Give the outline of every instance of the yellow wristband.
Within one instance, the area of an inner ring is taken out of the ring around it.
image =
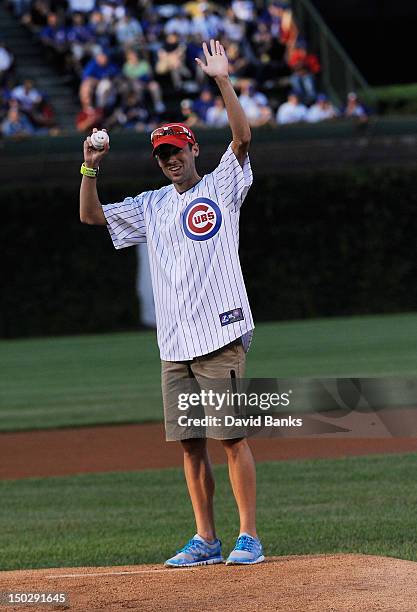
[[[85,163],[82,163],[80,171],[81,174],[90,178],[95,178],[98,176],[99,172],[99,168],[90,168],[85,165]]]

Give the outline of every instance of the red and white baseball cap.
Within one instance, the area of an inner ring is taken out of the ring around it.
[[[192,144],[196,143],[195,135],[189,127],[181,123],[169,123],[155,129],[151,134],[151,142],[153,149],[154,156],[158,146],[165,144],[169,144],[183,149],[188,143]]]

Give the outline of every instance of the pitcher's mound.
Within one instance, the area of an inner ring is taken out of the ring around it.
[[[147,565],[126,567],[73,568],[4,572],[0,573],[0,592],[67,592],[69,599],[67,606],[47,605],[27,607],[33,612],[68,609],[89,612],[100,610],[119,612],[124,610],[177,612],[182,609],[191,612],[215,611],[231,612],[236,610],[298,612],[315,611],[319,612],[378,611],[403,612],[417,609],[417,563],[384,557],[348,554],[330,555],[275,557],[252,567],[221,565],[179,569],[167,569],[162,566]],[[21,612],[22,605],[4,608]]]

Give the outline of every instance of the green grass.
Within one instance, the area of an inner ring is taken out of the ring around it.
[[[0,482],[0,569],[70,566],[131,564],[160,562],[170,555],[194,533],[192,511],[186,492],[182,469],[120,473]],[[417,561],[417,537],[415,525],[415,512],[417,503],[416,454],[296,461],[258,464],[258,509],[259,529],[268,555],[277,555],[352,552],[390,556]],[[237,514],[227,478],[225,466],[217,466],[216,514],[218,531],[227,554],[237,534]]]
[[[162,419],[162,407],[160,387],[160,365],[155,334],[138,332],[103,335],[4,341],[0,341],[0,361],[2,365],[0,392],[0,430],[5,431],[112,423],[153,421]],[[258,324],[248,359],[247,376],[257,377],[348,376],[395,375],[416,374],[417,314],[374,316]]]

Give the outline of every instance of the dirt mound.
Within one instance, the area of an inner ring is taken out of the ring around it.
[[[147,565],[126,567],[70,568],[6,572],[0,573],[0,591],[29,592],[68,592],[69,602],[66,606],[46,605],[28,607],[33,612],[68,609],[89,612],[100,610],[119,612],[125,609],[150,612],[157,611],[171,612],[182,610],[189,612],[202,612],[206,610],[223,612],[240,609],[249,611],[318,612],[382,611],[403,612],[416,610],[417,592],[417,563],[390,558],[362,555],[334,555],[300,556],[270,558],[264,563],[250,567],[221,565],[179,569],[167,569],[162,566]],[[20,605],[4,609],[19,612],[23,609]]]
[[[121,425],[10,433],[0,433],[0,479],[72,475],[78,473],[140,470],[149,468],[158,469],[183,465],[183,460],[180,445],[166,442],[162,424]],[[364,455],[374,453],[388,453],[417,452],[416,438],[328,438],[321,436],[317,438],[273,438],[251,439],[250,443],[257,461],[271,461],[293,459],[324,458]],[[226,458],[219,442],[209,441],[210,455],[215,463],[225,463]]]

